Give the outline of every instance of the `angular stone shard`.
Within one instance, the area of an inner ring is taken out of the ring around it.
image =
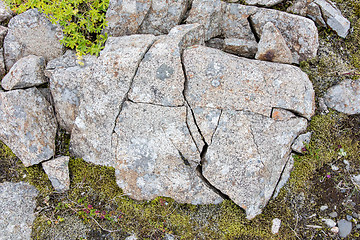
[[[114,159],[111,139],[115,125],[115,121],[121,109],[121,106],[130,88],[131,84],[141,60],[154,41],[156,36],[150,35],[133,35],[115,38],[109,38],[105,46],[96,62],[91,68],[92,75],[83,81],[82,97],[73,129],[70,142],[71,148],[75,155],[80,156],[85,160],[92,163],[111,166]]]
[[[52,106],[47,101],[41,93],[35,88],[31,88],[24,90],[16,90],[0,93],[0,140],[10,147],[14,153],[23,163],[27,167],[49,159],[54,155],[55,145],[55,137],[57,128],[57,124],[54,115]]]
[[[246,211],[247,218],[251,219],[261,212],[261,210],[266,204],[274,192],[283,169],[289,157],[291,144],[298,134],[306,129],[307,125],[307,121],[303,118],[296,118],[285,121],[276,121],[268,117],[248,112],[228,110],[223,110],[219,124],[206,154],[206,160],[203,166],[203,174],[210,182],[223,193],[228,195],[232,200]]]
[[[188,7],[189,0],[151,0],[151,7],[149,11],[141,25],[138,33],[152,34],[156,35],[167,34],[172,28],[181,23]]]
[[[332,87],[326,92],[325,98],[325,102],[328,107],[333,108],[338,111],[348,114],[360,114],[360,80],[345,80],[339,84]]]
[[[116,148],[116,160],[115,164],[117,183],[123,190],[133,198],[140,200],[154,198],[158,196],[166,196],[174,198],[176,201],[184,203],[201,204],[218,203],[223,200],[205,185],[196,174],[195,168],[200,162],[200,155],[192,139],[186,124],[186,107],[165,107],[148,104],[125,102],[123,109],[117,120],[113,142]]]
[[[194,0],[188,17],[186,20],[187,23],[198,23],[204,25],[205,29],[205,39],[206,41],[217,36],[222,34],[222,29],[221,25],[223,20],[223,14],[225,10],[226,4],[220,0]]]
[[[45,58],[33,55],[29,55],[17,61],[10,70],[8,74],[5,76],[1,82],[2,87],[6,90],[10,90],[38,86],[47,82],[47,80],[44,74],[45,62]]]
[[[254,28],[258,36],[261,37],[262,33],[262,29],[267,22],[272,22],[281,33],[293,55],[293,63],[298,63],[304,60],[315,57],[317,52],[318,46],[318,32],[314,22],[309,19],[299,16],[275,10],[271,9],[258,8],[256,12],[250,16]]]
[[[77,59],[75,51],[67,51],[64,55],[49,62],[46,67],[45,74],[49,79],[51,94],[53,98],[56,115],[60,127],[70,133],[73,127],[74,122],[77,115],[78,109],[83,92],[82,90],[84,85],[83,82],[91,76],[91,66],[96,63],[96,57],[94,56],[86,55],[82,61],[85,64],[82,66],[77,63]]]
[[[303,153],[303,150],[305,146],[305,144],[309,144],[309,141],[310,143],[312,133],[311,132],[307,132],[309,133],[302,134],[297,137],[292,145],[292,150],[298,153]]]
[[[0,23],[4,22],[4,21],[8,20],[13,16],[13,12],[11,10],[6,4],[3,0],[0,0]]]
[[[271,112],[274,107],[289,109],[309,119],[313,115],[315,110],[314,97],[314,91],[307,75],[298,68],[294,66],[268,62],[247,59],[234,56],[215,49],[200,46],[184,50],[184,64],[188,81],[185,91],[185,97],[192,108],[197,107],[204,107],[222,109],[243,110],[261,114],[270,117]]]
[[[320,7],[315,3],[313,1],[303,0],[296,0],[288,9],[287,7],[287,12],[300,15],[311,19],[317,24],[321,26],[326,27],[326,23],[323,18],[322,15]]]
[[[254,58],[258,49],[258,44],[256,41],[243,39],[231,38],[226,38],[224,41],[224,51],[230,53],[240,56],[241,56],[249,58]]]
[[[64,157],[59,157],[42,163],[42,166],[45,172],[48,176],[55,190],[60,192],[63,191],[69,190],[70,186],[69,167],[68,169],[69,157],[67,156],[62,156]]]
[[[24,182],[13,183],[5,182],[0,184],[0,225],[1,239],[7,239],[11,240],[14,239],[31,240],[31,233],[33,222],[36,219],[34,211],[36,206],[36,199],[35,199],[38,194],[38,192],[35,187],[29,184]]]
[[[245,3],[249,5],[256,5],[270,7],[280,3],[284,1],[285,0],[245,0]]]
[[[297,117],[293,113],[287,110],[279,108],[273,108],[271,115],[271,118],[275,120],[281,121],[285,120],[289,120],[289,119]]]
[[[153,44],[151,48],[146,54],[138,69],[131,89],[129,93],[129,99],[135,102],[149,103],[167,106],[180,106],[184,104],[184,100],[183,93],[185,78],[182,67],[181,58],[182,50],[187,47],[196,44],[204,44],[204,29],[202,25],[196,24],[190,24],[188,25],[180,25],[172,29],[168,35],[160,38]]]
[[[106,20],[108,21],[108,25],[104,30],[112,37],[117,37],[125,35],[129,35],[134,34],[138,32],[140,26],[144,20],[150,9],[152,0],[110,0],[108,9],[106,15]]]
[[[61,28],[52,24],[49,20],[36,9],[31,9],[12,18],[8,25],[8,33],[4,41],[4,55],[6,68],[9,69],[14,65],[16,61],[25,56],[32,55],[43,56],[47,62],[48,61],[62,55],[64,51],[64,46],[59,42],[63,38],[63,34]]]
[[[264,25],[260,41],[258,45],[258,50],[255,57],[256,59],[260,60],[292,64],[292,54],[280,32],[273,23],[269,22]]]

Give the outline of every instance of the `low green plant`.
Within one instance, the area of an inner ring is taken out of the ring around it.
[[[31,8],[36,8],[41,12],[45,14],[52,23],[62,25],[64,36],[61,42],[65,46],[76,50],[79,60],[81,60],[83,55],[88,54],[93,54],[98,55],[100,51],[104,48],[104,44],[107,39],[107,33],[102,34],[102,31],[105,27],[107,23],[105,19],[106,12],[109,4],[109,0],[5,0],[5,1],[15,13],[20,14]]]

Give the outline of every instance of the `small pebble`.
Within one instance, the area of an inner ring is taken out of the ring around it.
[[[343,219],[338,222],[339,232],[339,236],[343,238],[347,237],[350,233],[352,229],[352,223]]]
[[[359,215],[355,212],[353,212],[352,216],[355,218],[359,218]]]
[[[334,171],[338,171],[339,169],[340,168],[334,165],[331,165],[331,169]]]
[[[281,220],[277,218],[276,218],[272,220],[272,226],[271,230],[272,234],[277,234],[279,231],[281,224]]]
[[[340,233],[339,232],[339,228],[335,226],[336,227],[332,227],[331,229],[331,233],[332,232],[336,234]]]
[[[360,229],[360,224],[357,224],[356,227],[358,229]]]
[[[348,221],[350,221],[354,218],[352,216],[348,215],[346,215],[347,222]]]
[[[336,222],[331,219],[322,219],[322,220],[327,226],[331,228],[336,226]]]
[[[320,207],[320,211],[324,211],[328,209],[328,206],[326,205],[324,205]]]
[[[330,217],[335,218],[338,216],[337,212],[332,212],[328,214]]]

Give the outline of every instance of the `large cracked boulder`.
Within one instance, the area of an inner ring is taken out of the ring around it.
[[[25,56],[32,55],[43,56],[47,62],[48,61],[62,55],[64,51],[64,46],[59,42],[63,38],[63,34],[61,28],[52,24],[47,18],[36,9],[31,9],[12,18],[8,25],[8,33],[4,41],[4,49],[5,65],[8,70],[14,65],[16,61]]]
[[[10,147],[14,153],[23,163],[27,167],[49,159],[54,155],[55,147],[55,137],[57,129],[57,124],[53,112],[53,108],[37,88],[30,88],[25,90],[16,90],[0,93],[0,140]]]

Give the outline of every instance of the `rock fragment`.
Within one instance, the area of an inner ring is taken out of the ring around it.
[[[33,55],[29,55],[22,58],[15,63],[6,76],[2,79],[1,83],[2,87],[6,90],[12,90],[22,88],[26,88],[38,86],[43,84],[47,82],[44,74],[45,62],[45,58]]]
[[[312,133],[311,132],[307,132],[309,133],[302,134],[298,136],[292,145],[292,150],[298,153],[303,153],[303,149],[305,148],[305,144],[309,144],[309,141],[310,143]]]
[[[56,121],[53,112],[53,108],[40,92],[35,88],[32,88],[24,90],[16,90],[0,93],[0,140],[10,147],[14,153],[23,163],[27,167],[49,159],[54,155],[55,145],[55,138],[57,127]]]
[[[63,34],[61,28],[52,24],[47,18],[36,9],[30,9],[23,13],[16,16],[11,19],[8,25],[8,33],[4,41],[4,55],[6,68],[9,69],[14,65],[16,61],[25,56],[32,55],[43,56],[47,62],[48,61],[62,55],[65,47],[59,42],[63,38]]]
[[[322,221],[328,226],[326,227],[332,228],[336,226],[336,222],[331,219],[322,219]]]
[[[13,16],[13,12],[11,10],[6,4],[3,0],[0,0],[0,23],[4,23],[3,22],[8,20]]]
[[[288,12],[300,15],[311,19],[317,24],[320,26],[325,27],[327,26],[325,20],[323,19],[320,7],[315,3],[313,1],[303,0],[297,0],[287,9],[287,13]]]
[[[292,54],[280,32],[273,23],[269,22],[264,25],[260,41],[258,45],[258,50],[256,54],[255,58],[260,60],[292,64]]]
[[[285,0],[245,0],[245,3],[249,5],[256,5],[270,7],[280,3],[284,1]]]
[[[38,194],[38,192],[35,187],[23,182],[13,183],[5,182],[0,184],[0,225],[1,239],[15,240],[19,239],[26,240],[31,240],[31,231],[33,223],[35,216],[34,212],[36,205],[36,199],[35,199]]]
[[[250,58],[254,58],[258,49],[258,43],[255,41],[243,39],[231,38],[226,38],[224,41],[224,46],[223,50],[226,52],[245,57]]]
[[[3,41],[7,33],[8,30],[9,29],[3,26],[0,26],[0,58],[0,78],[1,80],[6,73],[6,70],[5,65],[4,58]],[[1,1],[0,4],[1,6]]]
[[[281,220],[278,218],[274,218],[272,221],[272,225],[271,230],[272,234],[276,234],[278,233],[281,226]]]
[[[42,163],[42,166],[44,170],[56,191],[62,192],[63,191],[69,190],[70,186],[70,181],[68,164],[69,162],[69,157],[65,156],[61,157],[59,157]]]
[[[351,233],[352,227],[352,222],[347,221],[343,219],[342,218],[339,222],[338,220],[339,235],[341,238],[345,238],[346,237]]]
[[[360,114],[360,81],[356,80],[352,80],[348,79],[343,81],[339,84],[332,87],[326,92],[325,97],[325,102],[328,107],[347,114]]]

